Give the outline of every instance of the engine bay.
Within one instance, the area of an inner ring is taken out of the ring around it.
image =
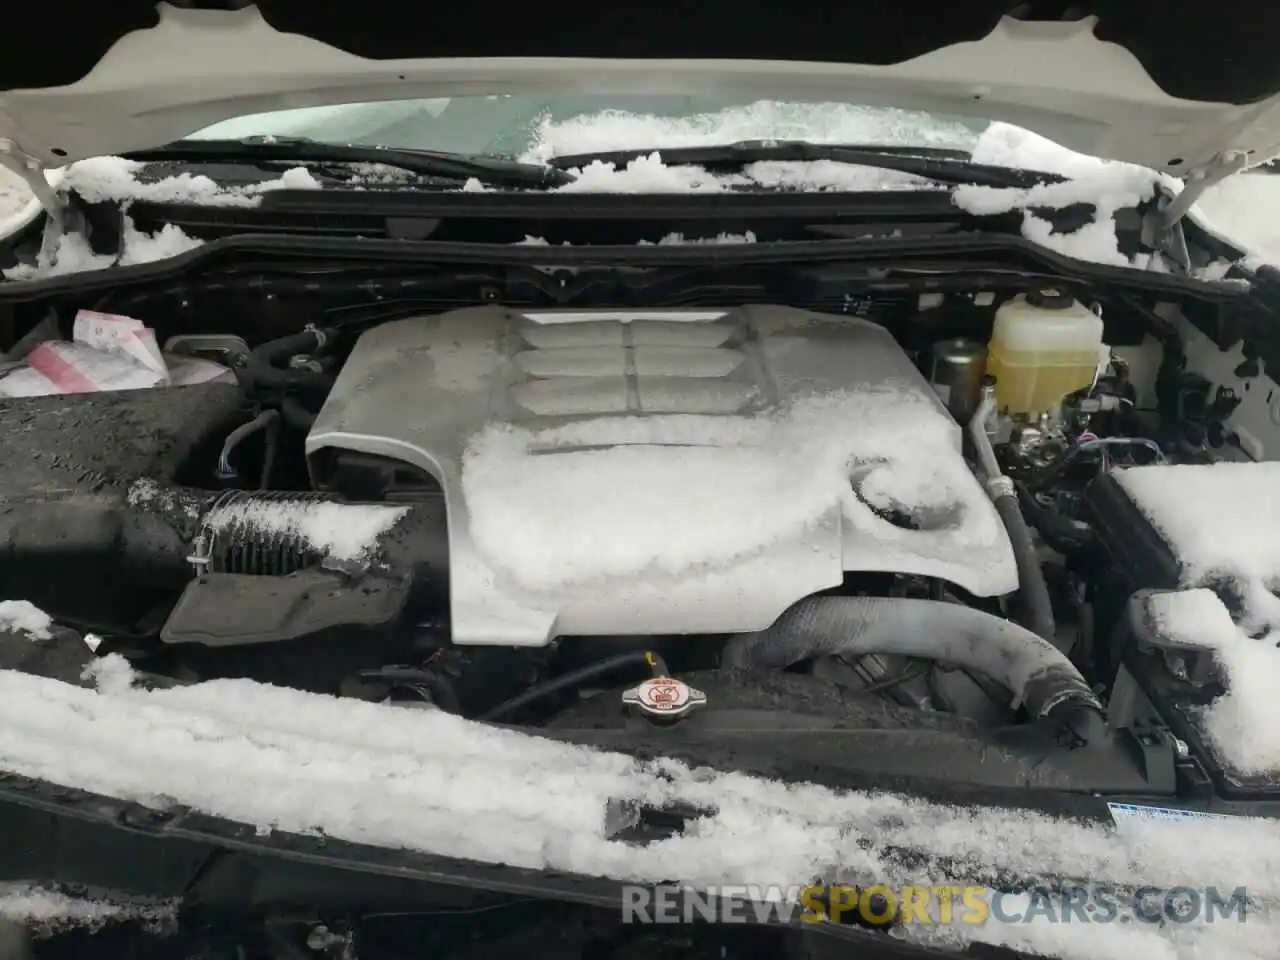
[[[1174,315],[1225,313],[1225,304],[1186,301],[1069,281],[975,272],[973,285],[920,283],[799,302],[567,306],[387,297],[384,280],[318,276],[278,288],[117,291],[90,306],[152,324],[168,352],[225,363],[229,376],[191,386],[0,398],[0,424],[13,464],[0,483],[0,594],[31,601],[80,634],[71,663],[18,662],[77,683],[84,662],[115,651],[158,686],[230,677],[540,729],[553,736],[621,749],[736,743],[735,761],[776,772],[779,759],[767,736],[801,729],[826,733],[788,747],[793,762],[946,782],[1172,796],[1189,759],[1152,705],[1107,713],[1124,646],[1102,641],[1125,616],[1113,557],[1087,493],[1100,478],[1131,465],[1243,458],[1225,421],[1238,400],[1187,370]],[[76,313],[64,303],[47,314],[65,329]],[[923,750],[893,750],[905,730]]]

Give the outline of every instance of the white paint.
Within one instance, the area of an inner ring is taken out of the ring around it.
[[[53,166],[63,162],[51,149],[58,148],[71,160],[164,144],[228,118],[271,110],[362,102],[513,93],[688,93],[710,88],[750,97],[857,102],[997,119],[1028,127],[1075,149],[1183,174],[1209,162],[1223,150],[1245,150],[1260,158],[1280,154],[1280,97],[1244,106],[1178,100],[1161,91],[1130,52],[1093,36],[1094,18],[1058,23],[1025,23],[1006,18],[981,41],[956,44],[895,65],[875,66],[786,61],[614,60],[583,58],[455,58],[373,61],[361,59],[299,35],[276,32],[253,6],[233,11],[184,10],[161,4],[159,26],[122,37],[87,76],[75,84],[49,89],[9,91],[0,96],[0,136],[9,137]]]

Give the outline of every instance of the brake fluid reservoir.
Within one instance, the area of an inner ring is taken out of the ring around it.
[[[988,350],[987,372],[996,378],[996,397],[999,407],[1011,414],[1037,415],[1055,410],[1068,394],[1090,387],[1094,380],[1102,348],[1103,326],[1101,318],[1069,295],[1055,288],[1044,288],[1011,298],[997,309]]]

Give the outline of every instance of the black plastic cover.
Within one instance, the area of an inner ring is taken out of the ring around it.
[[[411,597],[412,575],[368,575],[353,579],[314,567],[283,576],[213,573],[191,580],[160,632],[164,643],[197,643],[208,646],[227,646],[293,640],[338,627],[359,628],[380,628],[397,620]]]
[[[1111,473],[1103,473],[1091,484],[1087,492],[1087,500],[1099,539],[1122,571],[1132,582],[1135,589],[1176,589],[1180,581],[1180,565],[1169,546],[1129,497]]]

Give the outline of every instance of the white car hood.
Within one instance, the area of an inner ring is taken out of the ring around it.
[[[424,7],[420,23],[406,24],[362,10],[359,31],[341,18],[355,16],[320,5],[271,0],[236,11],[183,8],[119,0],[97,10],[63,60],[61,44],[0,61],[0,134],[10,149],[51,167],[82,158],[159,146],[229,117],[289,108],[392,99],[511,93],[711,93],[779,100],[838,101],[966,115],[1018,124],[1083,153],[1136,163],[1180,176],[1198,174],[1223,159],[1253,163],[1280,154],[1280,71],[1259,39],[1216,57],[1183,11],[1152,26],[1095,16],[1065,21],[1012,20],[999,0],[966,0],[945,17],[905,16],[897,33],[879,6],[824,0],[782,30],[773,13],[726,7],[722,30],[691,39],[669,28],[676,12],[639,7],[629,11],[630,33],[615,33],[607,10],[591,24],[560,27],[545,9],[542,33],[524,29],[531,15],[512,7],[511,39],[504,39],[502,4],[437,14]],[[692,32],[723,3],[712,0],[705,10],[681,10]],[[831,18],[853,18],[846,43],[831,43]],[[50,8],[60,17],[71,19],[66,1]],[[394,54],[422,49],[434,55],[405,57]],[[693,59],[694,48],[718,56]],[[539,55],[590,51],[591,56]]]

